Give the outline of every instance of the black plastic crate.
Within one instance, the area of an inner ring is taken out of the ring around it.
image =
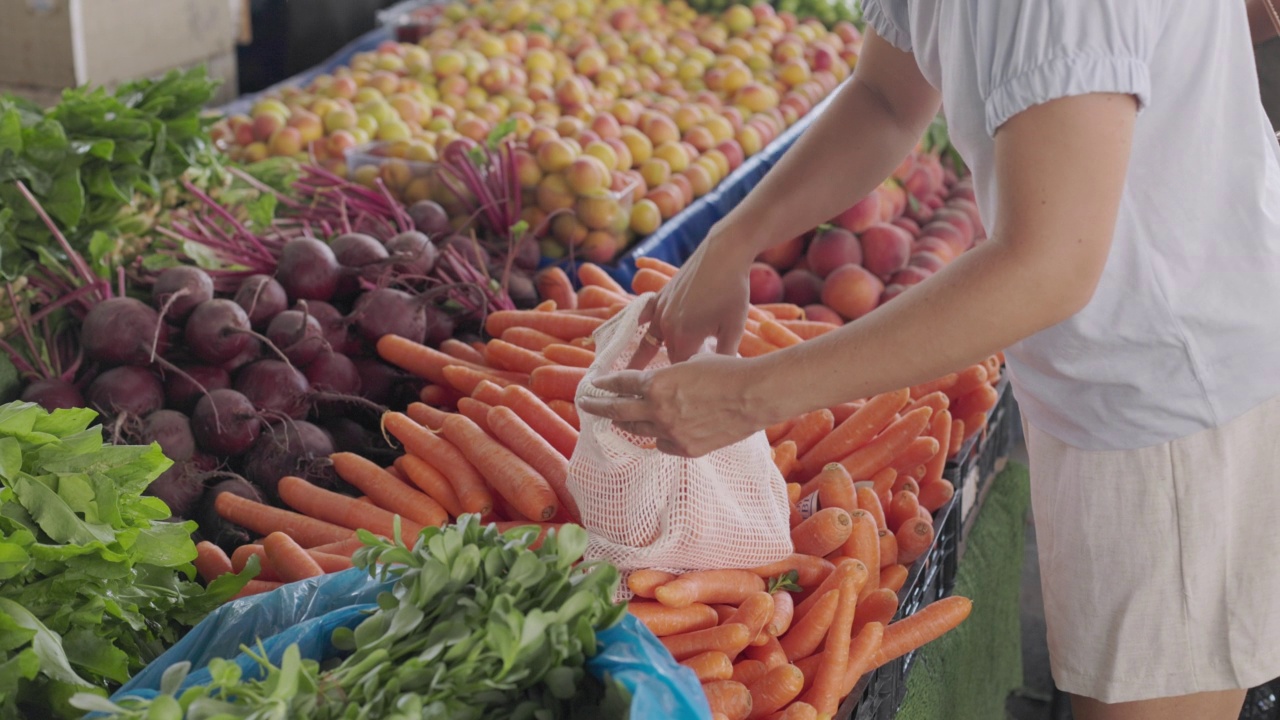
[[[994,474],[996,464],[1000,459],[1008,456],[1014,436],[1012,425],[1013,394],[1006,374],[995,387],[1000,397],[995,407],[989,412],[987,424],[983,431],[971,437],[963,444],[960,452],[948,461],[944,470],[944,477],[952,482],[958,495],[969,481],[983,482]]]
[[[1280,679],[1279,679],[1253,689],[1248,692],[1245,703],[1240,716],[1240,720],[1280,720]]]
[[[960,529],[959,496],[956,496],[935,515],[936,538],[929,551],[912,565],[907,579],[899,593],[899,608],[894,620],[898,620],[913,614],[926,605],[951,593],[956,580],[957,556]],[[906,694],[906,679],[917,653],[913,652],[865,675],[859,682],[834,716],[835,720],[887,720],[894,717]]]

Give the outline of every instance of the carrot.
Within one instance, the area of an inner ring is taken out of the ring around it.
[[[843,423],[866,404],[865,403],[855,402],[849,402],[831,407],[834,421],[837,426]]]
[[[818,716],[817,711],[809,704],[802,702],[794,702],[784,710],[766,717],[765,720],[817,720]]]
[[[562,400],[551,400],[546,404],[555,414],[566,422],[575,433],[580,430],[580,420],[575,403]]]
[[[950,447],[952,416],[949,410],[944,409],[932,416],[927,435],[939,443],[939,451],[926,462],[926,473],[920,478],[922,489],[925,484],[941,480]]]
[[[338,572],[349,569],[353,567],[353,563],[350,557],[319,552],[312,550],[307,550],[307,552],[326,574]]]
[[[997,355],[993,355],[982,363],[987,372],[987,376],[988,382],[992,385],[999,384],[1002,367],[1002,359]]]
[[[795,665],[787,664],[769,670],[764,676],[748,687],[751,693],[751,709],[747,719],[752,720],[765,717],[783,708],[800,694],[804,684],[804,675]]]
[[[766,320],[760,324],[760,334],[763,339],[780,348],[786,348],[801,344],[805,340],[775,320]]]
[[[833,590],[822,594],[811,611],[802,618],[799,618],[785,636],[779,641],[789,661],[793,662],[813,654],[823,641],[834,618],[839,600],[839,590]]]
[[[593,351],[565,344],[554,344],[546,347],[543,351],[544,356],[550,363],[572,367],[588,368],[594,363],[595,355]]]
[[[765,675],[769,668],[761,660],[741,660],[733,666],[733,674],[731,679],[749,686]]]
[[[934,392],[914,400],[904,409],[902,415],[921,407],[930,407],[934,412],[934,417],[938,413],[949,408],[951,403],[950,399],[945,392],[939,391]]]
[[[941,448],[939,441],[932,437],[925,435],[912,439],[905,449],[889,465],[901,473],[907,474],[913,471],[921,465],[925,465],[933,458],[938,455]]]
[[[679,269],[678,267],[651,256],[638,256],[635,261],[636,266],[641,269],[651,269],[673,278],[677,273]]]
[[[890,492],[897,482],[898,476],[898,471],[890,467],[881,470],[871,477],[872,489],[878,498]]]
[[[598,308],[580,308],[573,310],[561,311],[561,314],[571,316],[597,319],[603,321],[610,319],[622,311],[629,304],[629,300],[628,303],[617,303],[608,307]],[[585,339],[585,335],[584,338],[575,338],[570,342],[577,342]]]
[[[761,578],[773,578],[794,571],[798,574],[797,584],[807,589],[819,585],[831,574],[835,567],[833,563],[821,557],[799,554],[793,554],[782,560],[749,570]]]
[[[745,720],[752,709],[752,695],[745,685],[730,680],[726,681],[715,681],[704,684],[703,688],[713,713],[720,713],[730,720]]]
[[[503,405],[510,408],[528,425],[540,435],[566,459],[571,458],[579,437],[575,425],[570,423],[553,408],[528,389],[517,386],[511,386],[503,390]],[[569,406],[574,409],[576,418],[576,408],[570,399]]]
[[[806,520],[795,502],[789,502],[789,528],[793,530]]]
[[[680,664],[694,671],[699,681],[703,683],[719,680],[728,680],[732,678],[733,672],[733,666],[729,658],[725,653],[718,651],[709,651],[684,660]]]
[[[777,638],[770,637],[764,645],[746,647],[745,654],[748,659],[762,661],[767,670],[777,666],[787,664],[788,660],[786,654]]]
[[[887,529],[887,522],[882,504],[874,489],[865,487],[859,487],[856,491],[856,495],[858,502],[858,508],[867,512],[875,519],[876,525],[879,529]]]
[[[951,439],[948,446],[948,457],[956,457],[961,452],[964,440],[968,437],[966,431],[964,419],[953,417]]]
[[[631,572],[627,579],[627,587],[636,595],[643,598],[652,599],[656,597],[655,592],[657,588],[677,578],[678,574],[652,569],[642,569]]]
[[[388,537],[393,537],[396,514],[376,506],[360,502],[353,498],[318,487],[300,478],[287,476],[279,481],[277,491],[283,501],[291,507],[311,517],[354,530],[363,529]],[[420,523],[401,516],[401,538],[406,545],[412,546],[423,527]]]
[[[753,593],[766,590],[764,579],[748,570],[727,569],[689,572],[655,590],[658,601],[670,607],[683,607],[697,602],[714,603],[740,604]]]
[[[718,616],[715,610],[706,604],[697,603],[681,608],[670,608],[657,602],[631,601],[627,609],[656,636],[661,637],[683,634],[716,627],[718,623]]]
[[[985,367],[981,364],[975,364],[959,372],[955,383],[945,390],[953,405],[957,399],[987,384],[987,375]],[[953,415],[958,417],[962,415],[953,409]]]
[[[807,414],[798,419],[781,441],[789,440],[795,443],[797,456],[803,456],[825,437],[830,434],[834,426],[834,417],[830,409],[823,409]]]
[[[736,657],[748,644],[749,630],[742,624],[727,624],[706,629],[662,637],[659,639],[677,661],[684,660],[704,652],[713,651],[723,652],[731,658]]]
[[[461,396],[458,392],[449,387],[433,384],[428,384],[423,387],[419,393],[419,399],[422,403],[435,408],[453,408],[458,400]]]
[[[842,465],[834,462],[824,467],[817,477],[816,484],[821,508],[839,508],[848,513],[853,513],[858,509],[855,489],[852,479]]]
[[[472,346],[454,338],[450,338],[440,344],[440,350],[446,354],[452,357],[472,364],[481,366],[488,365],[484,356]]]
[[[479,383],[472,391],[471,397],[488,405],[493,406],[501,404],[503,387],[490,381],[486,380]]]
[[[910,396],[914,399],[918,399],[934,392],[946,392],[955,385],[959,377],[957,373],[951,373],[938,379],[915,386],[910,389]]]
[[[347,540],[352,534],[351,529],[286,510],[272,507],[229,493],[220,493],[215,500],[215,510],[223,519],[264,536],[275,531],[281,531],[288,534],[304,547],[310,547]]]
[[[983,384],[978,388],[955,399],[952,410],[953,414],[959,417],[966,417],[980,413],[985,414],[990,412],[995,407],[999,400],[999,394],[995,388],[988,384]]]
[[[899,605],[897,594],[894,590],[887,588],[878,588],[858,603],[854,625],[852,631],[855,636],[866,625],[875,621],[887,625],[893,618],[897,612]]]
[[[534,329],[523,327],[512,327],[501,334],[501,339],[513,345],[534,351],[541,351],[549,345],[561,342],[560,339]]]
[[[898,563],[907,564],[899,559],[896,537],[891,531],[882,528],[878,533],[880,541],[880,551],[882,567]]]
[[[254,579],[248,582],[231,600],[239,599],[269,592],[281,587],[284,583],[278,582]]]
[[[850,558],[842,558],[836,565],[836,569],[819,585],[811,591],[806,591],[804,599],[796,606],[793,623],[798,623],[811,611],[823,595],[838,588],[840,582],[845,575],[851,573],[859,575],[865,579],[868,575],[868,570],[860,561]]]
[[[575,400],[577,388],[586,375],[587,369],[552,365],[538,368],[530,375],[530,388],[537,396],[546,400],[563,400],[571,402]]]
[[[260,560],[260,569],[257,578],[267,580],[278,581],[279,579],[274,570],[266,560],[265,553],[260,543],[250,543],[235,548],[230,558],[232,571],[238,573],[243,571],[251,557],[258,556]]]
[[[766,591],[750,594],[724,622],[729,623],[740,623],[748,627],[751,644],[756,644],[756,638],[763,635],[765,627],[773,616],[774,606],[774,596]],[[765,640],[761,636],[761,643]]]
[[[604,323],[603,319],[564,312],[548,313],[525,310],[501,310],[489,314],[485,321],[485,330],[491,336],[499,337],[507,330],[514,327],[524,327],[540,331],[564,341],[591,335]]]
[[[789,502],[793,504],[799,502],[801,499],[801,485],[797,483],[787,483],[786,486]]]
[[[889,529],[896,533],[901,526],[909,520],[918,519],[919,502],[916,493],[905,489],[895,494],[887,512],[886,517]],[[914,486],[914,481],[907,481]]]
[[[890,505],[885,508],[891,509],[892,500],[898,493],[905,492],[918,496],[919,492],[919,485],[914,478],[909,475],[901,475],[895,481],[891,488]],[[890,521],[891,526],[893,521]]]
[[[932,527],[933,521],[932,513],[922,506],[918,508],[918,516],[923,520],[927,521]]]
[[[489,404],[471,397],[463,397],[458,402],[458,413],[468,418],[478,426],[487,434],[493,436],[488,424],[488,413],[493,407]]]
[[[791,332],[805,340],[813,339],[840,328],[838,326],[830,323],[798,319],[791,320],[784,318],[780,318],[779,323]]]
[[[906,389],[891,393],[884,393],[873,398],[818,443],[801,458],[801,468],[805,473],[815,474],[829,462],[839,461],[869,442],[892,422],[893,417],[910,400]],[[854,474],[854,480],[863,479]]]
[[[789,303],[766,303],[757,305],[758,308],[773,315],[777,321],[802,321],[805,317],[805,312],[803,308],[797,305]]]
[[[872,659],[881,648],[885,631],[885,624],[873,622],[864,626],[858,633],[851,645],[845,675],[840,689],[846,695],[851,693],[862,675],[871,670]]]
[[[193,562],[199,576],[207,583],[211,582],[222,575],[233,572],[231,560],[221,548],[208,541],[202,541],[196,544],[197,556]]]
[[[794,614],[794,598],[791,592],[781,590],[773,593],[773,612],[764,630],[769,636],[778,637],[783,636],[790,627]]]
[[[499,369],[523,373],[531,373],[534,369],[552,364],[552,362],[537,352],[523,348],[499,339],[493,339],[486,344],[485,357],[489,365]]]
[[[378,340],[377,349],[378,355],[391,364],[438,385],[450,385],[444,373],[445,368],[452,365],[490,373],[510,381],[519,381],[520,377],[515,374],[492,370],[483,366],[455,358],[447,354],[396,335],[386,335]],[[504,312],[533,312],[531,311],[500,311]],[[548,313],[536,313],[543,316]]]
[[[797,456],[795,442],[790,440],[785,440],[776,447],[773,452],[773,459],[775,466],[784,479],[788,477],[795,469]]]
[[[559,501],[545,478],[514,453],[489,436],[478,426],[466,417],[454,415],[446,419],[443,429],[444,437],[452,443],[482,475],[490,486],[506,499],[523,517],[537,521],[548,521],[559,511]]]
[[[557,266],[551,265],[537,272],[534,278],[534,282],[538,297],[554,301],[559,308],[570,309],[576,307],[576,298],[572,282],[564,270]]]
[[[396,459],[394,466],[405,477],[407,481],[415,486],[444,509],[448,516],[456,518],[463,513],[461,504],[453,487],[443,475],[427,462],[412,455],[404,455]]]
[[[350,537],[342,541],[315,546],[309,549],[315,552],[346,557],[351,557],[354,552],[365,545],[353,532]]]
[[[932,523],[917,516],[906,521],[900,526],[896,533],[896,542],[899,554],[899,561],[905,564],[911,564],[928,552],[934,540],[935,532]]]
[[[775,445],[781,441],[796,423],[798,420],[793,418],[779,423],[766,429],[766,436],[767,440],[771,446]]]
[[[880,648],[874,655],[870,663],[873,668],[879,667],[935,640],[956,627],[969,616],[973,603],[967,598],[958,595],[937,600],[907,617],[886,627]]]
[[[896,593],[900,591],[908,578],[909,572],[906,566],[897,563],[881,567],[881,587],[889,589]]]
[[[268,535],[263,541],[263,547],[272,566],[284,582],[294,582],[323,575],[324,572],[316,561],[288,535],[280,532],[275,532]]]
[[[825,556],[844,544],[851,532],[851,522],[848,512],[838,507],[822,508],[790,532],[796,553],[818,556]]]
[[[978,412],[963,418],[964,428],[964,439],[966,440],[981,433],[986,427],[988,419],[986,412]]]
[[[903,452],[909,444],[921,434],[927,426],[932,412],[930,408],[919,408],[894,422],[872,440],[840,461],[855,480],[869,478],[876,472],[892,463],[893,459]]]
[[[780,349],[778,347],[754,334],[747,330],[743,335],[738,348],[739,354],[748,358],[761,356]]]
[[[921,486],[919,500],[921,507],[931,512],[936,512],[946,505],[954,495],[954,486],[949,480],[942,479]]]
[[[392,476],[376,464],[353,453],[341,452],[330,456],[337,474],[344,480],[364,493],[383,509],[396,513],[423,526],[440,526],[448,522],[449,516],[447,510],[429,496],[413,488]]]
[[[631,302],[629,297],[599,286],[585,286],[577,293],[577,307],[582,310],[597,310],[606,309],[619,304],[625,304]]]
[[[581,522],[581,514],[575,499],[566,485],[569,465],[565,458],[511,409],[507,407],[495,407],[488,411],[487,423],[490,433],[506,447],[540,474],[552,488],[561,507],[571,522]]]
[[[638,295],[652,292],[655,293],[660,291],[673,279],[658,271],[649,269],[639,269],[633,278],[631,283],[632,291]]]
[[[536,305],[533,309],[534,311],[543,312],[555,312],[558,308],[557,303],[553,300],[543,300]]]
[[[448,365],[442,371],[449,386],[464,396],[470,396],[481,382],[487,381],[501,386],[505,386],[517,382],[501,376],[496,371],[480,369],[462,365]]]
[[[596,286],[604,288],[624,296],[628,295],[626,289],[609,275],[601,266],[591,263],[580,263],[577,267],[578,278],[583,286]]]
[[[863,592],[864,597],[878,586],[880,581],[880,543],[877,526],[874,517],[866,511],[859,509],[850,514],[851,524],[850,534],[840,551],[845,556],[860,560],[868,570],[868,579]]]
[[[460,450],[444,438],[418,425],[402,414],[392,412],[383,415],[382,426],[402,443],[407,452],[426,462],[448,478],[454,489],[463,510],[468,513],[489,514],[493,506],[493,498],[481,475]]]
[[[827,635],[823,652],[824,660],[819,668],[812,687],[805,697],[805,701],[814,706],[820,714],[831,715],[835,713],[843,696],[840,691],[848,661],[852,630],[860,587],[855,577],[848,575],[842,581],[838,592],[838,605]]]

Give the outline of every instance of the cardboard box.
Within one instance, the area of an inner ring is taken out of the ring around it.
[[[234,58],[236,36],[239,30],[239,3],[227,0],[0,0],[0,84],[41,88],[62,88],[88,84],[109,86],[129,80],[162,74],[171,69],[216,61],[225,66],[227,56]]]

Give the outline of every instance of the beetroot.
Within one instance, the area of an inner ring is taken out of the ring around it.
[[[148,486],[145,493],[156,497],[163,501],[174,517],[186,518],[195,510],[197,504],[205,493],[203,482],[203,474],[191,461],[175,462],[175,463]]]
[[[152,351],[160,324],[158,313],[141,301],[132,298],[122,297],[105,300],[95,305],[86,316],[81,327],[81,345],[86,355],[92,360],[111,365],[149,365],[152,361]]]
[[[517,244],[513,256],[514,267],[530,272],[537,270],[541,260],[541,251],[536,238],[530,235]]]
[[[308,414],[310,385],[303,373],[279,360],[265,359],[249,364],[237,373],[234,384],[234,389],[252,402],[256,408],[269,416],[280,415],[295,419],[302,419]]]
[[[411,276],[426,276],[434,267],[440,253],[425,234],[415,231],[408,231],[399,234],[389,240],[386,245],[394,264],[395,272]]]
[[[427,319],[427,342],[431,345],[437,347],[443,342],[453,336],[455,332],[455,323],[452,316],[436,305],[429,305],[425,307]]]
[[[229,493],[260,503],[265,503],[266,499],[260,490],[240,476],[229,473],[215,473],[215,477],[225,478],[208,489],[204,494],[195,513],[195,517],[202,539],[215,543],[228,552],[252,540],[249,533],[237,525],[227,522],[216,512],[215,505],[218,494]]]
[[[155,374],[146,369],[133,366],[121,366],[102,373],[89,385],[86,398],[90,406],[107,416],[129,415],[143,417],[163,407],[164,397],[163,387]]]
[[[518,307],[532,307],[538,303],[538,297],[534,281],[526,273],[519,271],[514,271],[509,274],[507,285],[507,294]]]
[[[59,409],[65,409],[85,406],[85,401],[80,391],[73,385],[65,381],[55,378],[36,380],[27,385],[21,396],[22,401],[36,403],[49,412]]]
[[[334,451],[333,441],[327,432],[307,421],[286,422],[268,427],[245,455],[243,469],[245,476],[272,497],[276,497],[276,488],[280,478],[289,475],[302,478],[327,489],[337,489],[341,484],[328,458]]]
[[[220,366],[226,373],[233,374],[246,365],[259,359],[262,354],[261,342],[256,338],[250,337],[249,341],[244,351]]]
[[[430,200],[422,200],[412,204],[407,209],[415,227],[419,231],[432,237],[445,235],[450,232],[451,227],[448,212],[439,204]]]
[[[421,299],[406,292],[389,288],[380,288],[363,294],[357,302],[352,315],[356,329],[369,344],[376,343],[382,336],[394,334],[418,343],[425,341],[428,328],[426,307]]]
[[[312,315],[320,324],[325,341],[334,352],[353,353],[358,351],[360,347],[359,339],[351,333],[351,323],[339,310],[329,303],[318,301],[307,301],[305,305],[306,312]],[[303,309],[303,305],[299,303],[294,309]]]
[[[163,270],[157,277],[152,289],[152,301],[163,316],[180,322],[188,317],[197,305],[213,297],[214,293],[214,284],[212,278],[202,269],[190,266],[178,266]]]
[[[400,387],[413,378],[397,368],[377,359],[371,358],[360,358],[353,361],[359,377],[361,396],[370,401],[384,405],[392,405],[396,398]]]
[[[451,235],[444,242],[444,246],[455,249],[465,262],[476,268],[484,268],[488,266],[490,259],[487,254],[475,239],[465,235]]]
[[[212,364],[223,364],[242,354],[251,344],[250,320],[244,309],[233,301],[222,299],[213,299],[203,303],[195,309],[186,325],[184,339],[190,351],[198,358]]]
[[[200,448],[217,456],[235,456],[247,450],[255,442],[262,430],[262,420],[252,402],[241,393],[230,389],[214,390],[198,402],[191,418],[192,429]]]
[[[277,268],[277,278],[291,299],[328,300],[335,294],[340,278],[340,267],[334,253],[327,244],[315,238],[303,237],[290,240],[282,249]]]
[[[324,352],[305,368],[305,376],[315,390],[347,395],[359,395],[361,388],[360,375],[353,361],[345,355],[334,352]]]
[[[304,366],[312,361],[322,351],[328,347],[321,324],[317,318],[304,310],[295,309],[283,312],[276,316],[267,327],[266,336],[272,343],[281,349],[291,363],[298,366]]]
[[[165,400],[168,407],[184,412],[190,412],[205,391],[228,388],[232,385],[229,373],[221,367],[206,365],[186,365],[178,367],[181,372],[169,374],[165,380]]]
[[[180,412],[162,409],[154,412],[146,417],[142,434],[142,442],[159,444],[166,457],[177,463],[188,461],[194,456],[196,449],[189,418]]]
[[[246,278],[241,284],[234,297],[234,301],[244,309],[248,316],[252,327],[259,330],[266,327],[270,320],[288,307],[288,299],[284,287],[274,279],[266,275],[253,275]]]
[[[360,233],[348,233],[335,238],[329,243],[338,263],[347,268],[359,268],[379,262],[389,257],[388,249],[376,239],[366,234]]]

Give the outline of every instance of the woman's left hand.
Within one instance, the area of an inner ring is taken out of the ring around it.
[[[627,370],[596,378],[594,386],[618,396],[610,398],[581,398],[579,405],[584,412],[612,420],[620,428],[637,436],[654,438],[661,452],[684,457],[698,457],[743,440],[768,425],[769,408],[775,404],[767,390],[755,382],[752,361],[730,356],[705,354],[660,370]]]

